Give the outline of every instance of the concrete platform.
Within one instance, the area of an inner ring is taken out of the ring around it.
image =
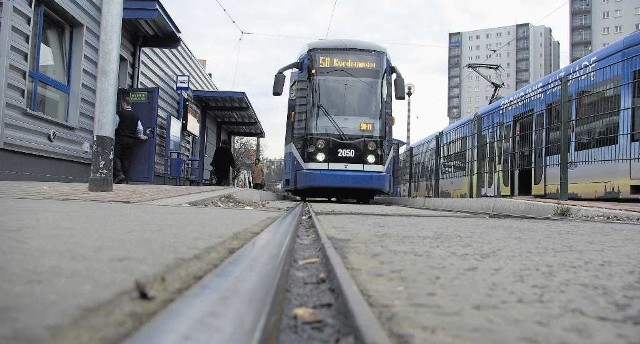
[[[77,343],[117,342],[213,268],[255,236],[283,213],[284,207],[252,207],[232,209],[194,206],[187,204],[238,192],[248,198],[266,199],[271,197],[254,190],[214,187],[182,187],[147,185],[116,185],[112,193],[89,193],[86,184],[11,182],[0,182],[0,343],[42,343],[46,342]]]

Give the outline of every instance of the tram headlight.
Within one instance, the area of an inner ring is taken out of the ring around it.
[[[375,163],[376,159],[375,155],[371,154],[370,154],[368,155],[367,155],[366,159],[369,164],[371,164]]]
[[[319,162],[323,162],[325,160],[326,156],[324,153],[321,152],[316,155],[316,160]]]
[[[316,148],[320,150],[324,148],[325,148],[326,143],[325,140],[321,139],[318,139],[315,144]]]
[[[367,148],[372,151],[376,149],[377,147],[376,143],[374,142],[376,141],[369,141],[367,144]]]
[[[311,145],[309,145],[306,150],[307,152],[311,153],[315,151],[315,146]]]

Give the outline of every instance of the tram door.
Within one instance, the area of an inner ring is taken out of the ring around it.
[[[514,120],[515,129],[514,142],[515,173],[514,178],[515,186],[514,195],[519,196],[532,194],[533,176],[533,123],[532,111],[531,109]]]
[[[483,123],[481,134],[478,138],[479,151],[478,152],[478,186],[480,189],[480,196],[495,196],[499,191],[499,181],[496,161],[497,155],[496,151],[497,129],[493,122],[491,116],[488,116],[482,119]]]
[[[504,124],[500,124],[499,139],[501,140],[499,150],[499,167],[500,195],[505,196],[512,196],[512,183],[511,183],[513,172],[512,166],[513,166],[511,157],[512,151],[512,130],[513,126],[511,122]]]
[[[640,179],[640,70],[633,71],[633,86],[632,99],[631,122],[631,154],[632,158],[630,161],[630,178],[636,180]]]
[[[533,141],[534,145],[534,161],[533,178],[532,195],[539,196],[544,196],[546,191],[545,189],[546,185],[545,180],[545,168],[546,170],[544,155],[544,121],[545,119],[544,112],[535,114],[535,120],[534,137]]]

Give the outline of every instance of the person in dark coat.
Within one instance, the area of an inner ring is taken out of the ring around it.
[[[134,146],[138,139],[147,141],[148,137],[143,134],[143,129],[138,115],[132,109],[130,105],[130,101],[128,97],[123,97],[117,115],[118,122],[115,131],[113,174],[114,183],[118,184],[127,181],[129,169],[131,162],[131,157]]]
[[[211,165],[213,169],[213,172],[216,178],[216,185],[224,186],[228,186],[230,181],[230,168],[236,168],[235,161],[231,149],[230,149],[228,140],[222,139],[220,146],[216,147]]]

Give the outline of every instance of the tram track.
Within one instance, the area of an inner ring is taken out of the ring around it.
[[[129,343],[300,343],[311,341],[319,343],[391,343],[349,275],[332,245],[324,234],[312,209],[303,202],[291,209],[213,271],[208,274],[181,296],[125,340]]]

